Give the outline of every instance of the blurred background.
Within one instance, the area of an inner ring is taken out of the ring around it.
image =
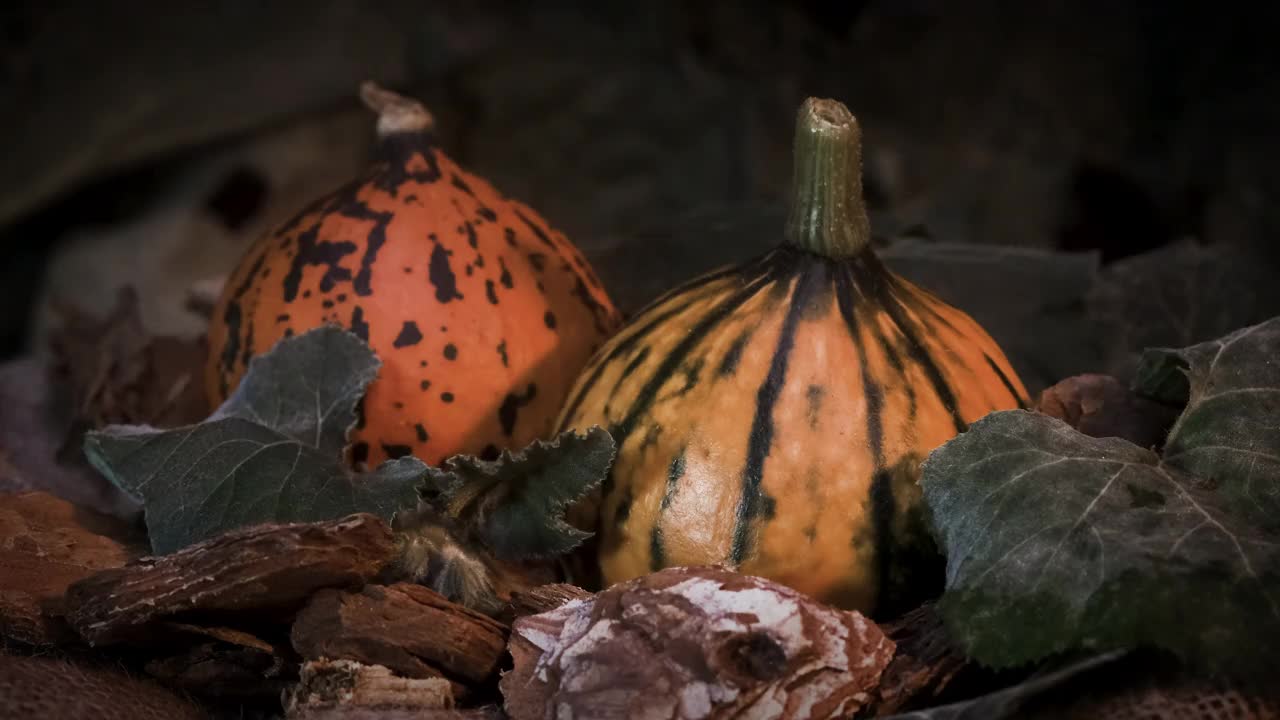
[[[628,311],[694,273],[762,252],[780,240],[794,111],[809,94],[845,102],[864,124],[866,192],[882,254],[890,265],[974,314],[999,339],[1032,392],[1074,372],[1103,371],[1125,376],[1143,346],[1190,344],[1280,313],[1280,255],[1274,239],[1280,224],[1280,109],[1275,6],[1221,3],[886,0],[742,2],[649,2],[337,1],[114,3],[16,1],[0,7],[0,244],[0,357],[41,351],[60,304],[105,313],[122,285],[136,287],[147,328],[156,333],[199,334],[202,320],[184,306],[189,290],[226,274],[250,241],[306,202],[354,176],[369,159],[374,121],[355,96],[360,81],[371,79],[422,100],[436,116],[445,151],[506,193],[533,205],[583,249]]]

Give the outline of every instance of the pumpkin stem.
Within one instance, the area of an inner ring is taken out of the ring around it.
[[[861,132],[856,119],[844,105],[838,101],[810,97],[802,105],[798,114],[794,144],[794,170],[786,235],[787,242],[805,250],[834,259],[857,255],[870,245],[870,226],[862,194],[861,163]]]
[[[390,91],[371,81],[365,81],[360,88],[360,96],[365,105],[378,114],[377,133],[380,138],[395,134],[428,132],[434,128],[434,118],[421,103]]]

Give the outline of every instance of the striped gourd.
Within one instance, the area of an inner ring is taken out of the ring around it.
[[[972,318],[883,267],[871,249],[869,222],[862,199],[860,133],[856,120],[841,103],[809,98],[798,112],[791,207],[782,245],[757,259],[694,279],[651,303],[597,352],[572,389],[558,421],[559,428],[609,427],[619,446],[617,461],[597,496],[576,508],[575,523],[596,529],[597,583],[611,584],[668,566],[717,563],[776,580],[839,606],[873,612],[886,609],[900,589],[918,585],[919,558],[937,558],[923,522],[917,473],[924,456],[989,411],[1026,406],[1026,391],[996,343]]]

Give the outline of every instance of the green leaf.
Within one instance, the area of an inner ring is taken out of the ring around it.
[[[1152,396],[1166,386],[1173,367],[1182,373],[1187,387],[1186,408],[1172,429],[1164,447],[1164,462],[1214,483],[1233,504],[1236,511],[1267,528],[1280,532],[1280,360],[1280,318],[1240,330],[1220,339],[1179,350],[1163,349],[1147,350],[1139,370],[1138,390]]]
[[[370,512],[390,520],[399,509],[415,506],[418,486],[427,466],[412,456],[390,461],[367,473],[353,473],[341,459],[346,434],[355,422],[355,406],[378,371],[379,362],[371,349],[354,335],[337,327],[323,327],[283,341],[253,361],[237,391],[205,422],[170,430],[138,426],[113,426],[87,435],[84,449],[91,463],[116,485],[142,501],[153,551],[163,555],[234,528],[266,522],[302,522],[334,518],[355,512]]]
[[[515,562],[555,557],[571,551],[593,534],[570,526],[563,517],[567,508],[599,486],[611,468],[617,450],[613,438],[605,429],[595,426],[580,434],[568,430],[551,441],[536,441],[517,453],[506,451],[494,462],[467,456],[449,457],[440,468],[428,468],[423,500],[459,524],[468,538],[485,546],[500,560]]]
[[[947,588],[939,607],[956,637],[976,660],[997,667],[1017,666],[1072,648],[1106,649],[1150,645],[1220,668],[1257,659],[1244,651],[1264,636],[1280,642],[1280,542],[1231,511],[1222,498],[1173,468],[1161,464],[1155,454],[1117,438],[1089,438],[1056,419],[1026,410],[988,414],[925,461],[922,483],[938,537],[947,555]]]

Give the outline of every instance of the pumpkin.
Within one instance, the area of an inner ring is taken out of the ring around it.
[[[879,613],[921,585],[922,561],[939,557],[926,530],[918,482],[923,456],[990,411],[1027,406],[1026,390],[998,346],[971,317],[882,266],[870,244],[870,226],[862,197],[860,128],[848,109],[837,101],[809,98],[800,109],[795,137],[793,186],[784,243],[756,259],[701,276],[665,294],[640,311],[596,353],[571,392],[558,422],[559,429],[605,426],[619,445],[616,461],[598,494],[575,507],[574,524],[599,531],[593,548],[596,576],[583,581],[606,586],[669,566],[717,564],[769,578],[841,607]]]
[[[205,380],[207,394],[216,407],[233,391],[253,357],[283,338],[330,323],[345,327],[366,341],[383,363],[363,399],[361,419],[351,437],[351,462],[359,467],[411,454],[433,464],[458,452],[493,457],[503,448],[516,447],[548,435],[570,385],[591,354],[622,320],[583,253],[528,206],[500,194],[489,182],[464,170],[437,146],[431,115],[418,103],[368,83],[361,88],[362,100],[378,113],[379,158],[365,175],[310,204],[250,247],[226,283],[212,316]]]

